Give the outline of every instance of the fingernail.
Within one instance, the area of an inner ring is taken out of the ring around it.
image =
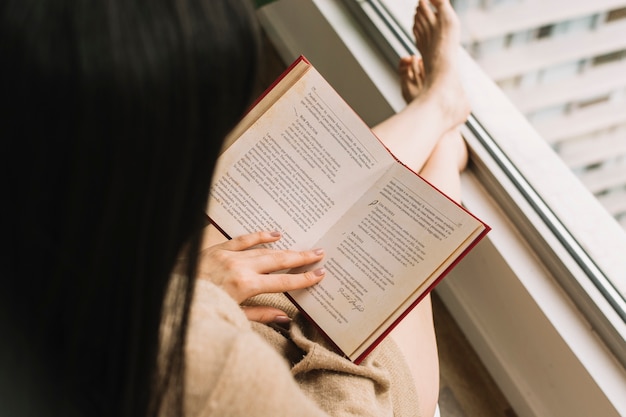
[[[278,231],[274,231],[269,234],[273,237],[280,237],[281,235],[282,234]]]
[[[291,322],[291,318],[287,316],[283,316],[281,315],[282,316],[277,316],[274,318],[274,322],[279,324],[283,324]]]
[[[314,254],[319,256],[324,254],[324,250],[322,248],[318,248],[313,251],[314,253],[316,253]]]
[[[313,271],[314,275],[319,277],[325,275],[326,272],[325,268],[318,268]]]

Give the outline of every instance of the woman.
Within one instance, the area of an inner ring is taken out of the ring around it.
[[[176,415],[413,415],[431,415],[437,395],[416,399],[424,384],[436,392],[436,352],[429,307],[407,320],[411,332],[426,330],[417,344],[427,355],[412,361],[414,340],[406,341],[400,330],[395,334],[399,347],[387,342],[359,368],[333,354],[314,331],[276,298],[265,298],[243,310],[250,318],[264,322],[291,322],[290,330],[249,323],[238,304],[255,295],[304,287],[323,279],[322,269],[268,281],[265,273],[320,261],[323,250],[259,252],[254,245],[281,238],[268,230],[206,248],[197,269],[208,184],[222,139],[250,102],[258,60],[258,32],[248,0],[110,0],[106,2],[7,0],[0,5],[0,30],[2,137],[7,145],[2,155],[9,200],[3,207],[2,220],[7,249],[3,252],[4,287],[1,293],[0,407],[5,415],[121,416]],[[399,151],[416,136],[412,126],[402,123],[421,111],[446,112],[441,102],[441,77],[441,61],[424,55],[426,86],[411,97],[408,114],[379,127],[381,133],[410,135],[389,148]],[[456,184],[463,149],[456,140],[443,140],[463,119],[457,110],[453,117],[443,117],[425,141],[423,171],[436,160],[436,171]],[[437,15],[418,7],[415,24],[435,41],[424,42],[424,49],[446,48],[451,14],[448,2],[436,2]],[[419,72],[403,71],[404,87],[419,85]]]

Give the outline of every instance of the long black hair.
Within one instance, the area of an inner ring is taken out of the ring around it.
[[[0,297],[0,415],[78,415],[145,416],[164,412],[161,403],[166,393],[173,396],[173,412],[182,411],[183,347],[197,252],[210,179],[222,139],[247,107],[255,81],[259,51],[257,29],[250,0],[4,0],[0,6],[0,134],[5,201],[2,205],[2,285]],[[189,250],[186,278],[170,281],[171,271],[183,247]],[[160,328],[166,315],[173,324],[167,343],[160,343]],[[166,312],[163,302],[169,288],[173,291],[175,304]]]

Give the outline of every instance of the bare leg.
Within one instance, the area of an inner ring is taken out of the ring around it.
[[[409,105],[402,111],[375,127],[374,131],[387,147],[406,164],[452,198],[460,201],[460,174],[467,162],[467,152],[465,144],[458,131],[458,126],[465,121],[469,112],[469,105],[459,80],[456,61],[459,45],[459,33],[458,20],[447,0],[430,0],[436,12],[431,11],[428,0],[420,0],[415,16],[414,33],[422,58],[408,57],[401,59],[399,67],[403,96]],[[428,295],[390,334],[402,352],[412,375],[419,398],[421,416],[433,416],[438,399],[439,389],[439,368],[437,346],[432,314],[431,300]]]
[[[468,157],[467,149],[464,141],[457,128],[445,134],[438,143],[426,163],[420,174],[424,178],[434,185],[451,198],[457,202],[461,202],[461,189],[460,174],[467,165]]]
[[[427,1],[421,1],[416,10],[414,25],[417,46],[421,54],[421,61],[415,57],[405,57],[400,62],[400,73],[403,85],[403,95],[408,104],[403,110],[372,128],[377,135],[395,155],[402,156],[402,161],[416,171],[420,171],[440,138],[450,130],[455,128],[465,121],[469,113],[470,108],[458,75],[457,61],[460,45],[460,31],[458,19],[450,5],[448,0],[433,0],[434,14]]]
[[[431,298],[427,295],[405,318],[390,334],[403,354],[413,378],[419,398],[421,416],[433,416],[438,399],[439,391],[439,367],[437,345],[432,313]],[[460,183],[459,170],[465,167],[467,160],[467,153],[464,141],[457,131],[449,131],[437,144],[421,172],[422,176],[452,198],[460,201]]]

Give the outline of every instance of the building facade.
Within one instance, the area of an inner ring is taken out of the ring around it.
[[[467,50],[484,70],[494,80],[602,204],[626,230],[626,0],[455,0],[453,4],[462,22],[462,42]]]

